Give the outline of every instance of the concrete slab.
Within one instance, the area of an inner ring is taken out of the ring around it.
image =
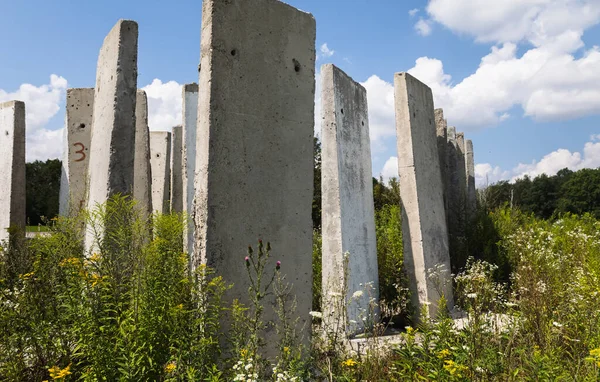
[[[152,215],[152,200],[151,185],[152,179],[150,161],[150,144],[148,118],[148,105],[146,92],[142,90],[137,90],[136,99],[136,126],[134,164],[134,180],[133,197],[136,201],[139,208],[146,216]]]
[[[182,195],[183,203],[183,209],[188,219],[184,234],[184,251],[187,252],[190,260],[194,258],[194,196],[195,190],[194,186],[196,158],[196,138],[198,99],[198,85],[195,83],[184,85],[182,90],[183,106],[183,164],[184,169],[183,176],[183,190]]]
[[[86,201],[88,168],[90,152],[91,134],[93,116],[94,88],[73,88],[67,90],[66,104],[65,143],[63,155],[61,181],[59,197],[59,215],[64,216],[76,216],[80,210],[87,207]]]
[[[394,80],[399,176],[402,211],[402,224],[404,248],[404,264],[409,278],[413,305],[418,313],[424,305],[428,307],[430,316],[435,317],[438,311],[438,301],[443,292],[449,307],[453,307],[453,299],[448,248],[448,237],[444,210],[442,177],[439,166],[433,99],[431,89],[407,73],[395,73]],[[431,271],[435,271],[437,277],[431,277]]]
[[[364,312],[371,311],[370,298],[374,298],[378,304],[379,295],[377,253],[374,210],[372,173],[366,89],[332,64],[321,66],[322,90],[322,236],[323,315],[326,326],[333,327],[335,321],[346,320],[348,334],[354,334],[372,326],[374,317],[367,317]],[[331,300],[340,293],[348,302],[345,312],[339,312],[340,305]],[[349,254],[346,271],[344,256],[345,252]]]
[[[466,151],[465,155],[466,163],[467,189],[466,209],[467,213],[467,220],[470,221],[474,217],[477,207],[477,197],[475,179],[475,172],[474,157],[473,142],[470,140],[466,140]]]
[[[8,240],[10,235],[7,229],[12,227],[21,230],[24,236],[26,220],[26,208],[25,155],[26,147],[25,138],[26,134],[25,105],[22,101],[8,101],[0,104],[0,180],[0,227],[0,241]]]
[[[152,185],[152,205],[155,213],[166,214],[170,213],[170,204],[171,156],[171,133],[163,131],[150,131],[150,141]]]
[[[202,15],[201,61],[197,140],[194,266],[204,263],[216,270],[228,282],[235,281],[234,287],[226,292],[225,302],[236,298],[249,305],[248,292],[249,282],[244,258],[248,246],[260,238],[271,243],[273,249],[271,263],[267,266],[268,274],[275,269],[275,261],[281,260],[281,271],[293,286],[293,293],[297,299],[298,328],[311,326],[309,313],[312,303],[312,242],[313,142],[315,75],[315,48],[316,28],[313,16],[277,0],[204,0]],[[276,334],[271,330],[265,354],[276,354]],[[277,318],[273,309],[267,309],[264,316],[265,322],[271,322]],[[275,303],[273,296],[267,296],[265,307]]]
[[[439,163],[442,179],[444,194],[443,192],[444,207],[446,212],[448,209],[448,186],[449,178],[448,173],[446,148],[447,144],[447,120],[444,118],[443,109],[439,108],[434,110],[435,117],[437,144]],[[446,214],[446,221],[447,219],[447,212]]]
[[[137,61],[138,27],[136,22],[128,20],[119,20],[106,37],[99,54],[95,89],[93,119],[88,170],[88,198],[87,205],[89,210],[94,210],[98,204],[103,204],[114,194],[131,195],[133,191],[135,140],[136,123],[135,118],[137,82]],[[87,230],[85,244],[87,250],[93,250],[96,244],[93,230]]]
[[[171,207],[171,212],[176,213],[181,213],[183,210],[183,166],[182,162],[183,154],[183,129],[181,125],[172,127],[172,132],[171,141],[172,145],[171,150],[171,179],[170,183],[171,189],[170,196]]]

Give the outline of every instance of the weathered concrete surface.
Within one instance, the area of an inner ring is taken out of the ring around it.
[[[183,209],[187,218],[187,222],[184,233],[184,251],[187,252],[190,260],[194,258],[194,220],[194,186],[196,158],[196,139],[198,100],[198,85],[195,83],[184,85],[182,90],[183,106],[183,137],[184,141],[183,146],[183,188],[182,199]]]
[[[141,211],[148,217],[152,212],[152,204],[151,185],[152,179],[150,161],[150,143],[148,119],[148,105],[146,92],[138,89],[136,97],[136,126],[134,164],[134,180],[133,197]]]
[[[0,222],[0,241],[9,239],[9,233],[7,229],[11,227],[22,230],[24,235],[26,221],[25,158],[26,145],[25,140],[26,131],[25,112],[25,104],[21,101],[8,101],[0,104]]]
[[[154,212],[167,215],[170,211],[170,206],[171,156],[171,133],[163,131],[150,131],[150,142],[152,185],[152,204]]]
[[[465,157],[466,163],[467,188],[466,193],[466,202],[467,220],[469,221],[473,218],[476,211],[477,203],[477,199],[475,179],[474,153],[473,148],[473,144],[471,140],[467,140],[466,143]]]
[[[349,333],[365,330],[365,314],[361,314],[361,310],[368,312],[370,308],[370,297],[378,301],[379,289],[373,194],[373,188],[366,89],[332,64],[326,64],[321,67],[322,89],[322,217],[323,247],[322,258],[323,312],[325,321],[331,321],[325,326],[334,326],[333,321],[346,320]],[[330,299],[338,293],[343,294],[348,302],[346,314],[337,310],[335,302]],[[349,255],[346,273],[344,269],[344,255],[347,251]],[[351,298],[356,290],[363,293],[362,297]],[[366,292],[365,285],[372,285]],[[347,324],[354,321],[358,324]]]
[[[235,286],[226,293],[226,300],[238,298],[247,305],[249,281],[244,260],[247,246],[259,238],[272,243],[273,257],[267,268],[269,273],[274,269],[276,259],[281,261],[281,272],[287,275],[286,281],[293,284],[293,293],[297,299],[298,328],[308,323],[312,297],[312,271],[311,264],[312,242],[313,147],[315,73],[315,48],[316,26],[312,16],[277,0],[204,0],[202,14],[201,61],[197,140],[194,265],[205,263]],[[272,330],[273,340],[268,340],[267,355],[276,353],[275,334]],[[264,319],[271,323],[277,317],[272,309],[266,309]],[[265,307],[274,304],[273,296],[267,296]]]
[[[446,147],[447,145],[447,120],[444,118],[443,109],[439,108],[434,110],[435,117],[437,144],[439,163],[443,186],[443,198],[445,211],[448,210],[448,185],[449,179],[448,175]],[[446,214],[446,220],[448,225],[447,215],[447,211]]]
[[[446,160],[448,171],[448,180],[447,197],[448,203],[447,214],[449,241],[450,256],[453,271],[458,271],[464,260],[465,250],[465,212],[464,185],[465,179],[464,160],[464,156],[463,152],[459,146],[458,135],[455,127],[448,127],[448,140],[446,148]]]
[[[431,89],[407,73],[396,73],[394,79],[399,176],[402,211],[402,223],[404,250],[404,264],[409,277],[413,305],[418,313],[423,305],[429,304],[429,314],[434,317],[439,310],[438,303],[441,290],[448,301],[448,307],[453,307],[453,299],[448,246],[448,238],[443,200],[443,189],[437,147],[435,119]],[[430,269],[438,269],[438,276],[433,278],[428,275]]]
[[[181,125],[172,127],[172,132],[171,141],[172,145],[171,150],[171,178],[170,182],[171,190],[170,194],[171,212],[181,213],[183,210],[183,166],[182,162],[183,152],[183,129]]]
[[[458,185],[459,185],[458,190],[460,200],[461,208],[461,213],[463,220],[466,215],[466,187],[467,183],[466,166],[466,150],[464,134],[463,132],[456,132],[457,155],[456,157],[457,161]]]
[[[94,94],[94,88],[73,88],[67,90],[65,136],[59,199],[59,215],[64,216],[73,216],[87,206],[86,202],[87,182],[93,114]]]
[[[88,169],[88,209],[93,210],[99,204],[105,203],[109,197],[116,194],[131,195],[133,191],[134,171],[135,136],[136,126],[135,119],[137,80],[137,61],[138,27],[136,22],[128,20],[119,20],[106,37],[99,54],[96,80],[90,154]],[[95,248],[94,231],[87,229],[85,245],[88,250]],[[104,235],[100,228],[99,235]]]

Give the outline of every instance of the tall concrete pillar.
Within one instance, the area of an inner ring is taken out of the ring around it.
[[[171,141],[172,145],[171,150],[171,176],[170,187],[171,185],[170,200],[171,204],[170,208],[172,213],[181,213],[183,210],[183,173],[184,171],[182,162],[183,152],[183,129],[181,125],[172,127],[172,137]]]
[[[21,229],[24,235],[26,221],[26,211],[25,154],[26,140],[25,104],[21,101],[0,102],[0,180],[0,225],[0,241],[9,240],[8,228]]]
[[[67,90],[65,136],[59,199],[59,215],[64,216],[73,216],[78,214],[80,210],[87,207],[86,201],[88,168],[89,161],[94,98],[94,88],[75,88]]]
[[[135,137],[134,180],[133,197],[141,211],[147,216],[152,215],[152,198],[151,185],[152,179],[150,161],[150,137],[148,121],[148,114],[147,97],[146,92],[138,89],[136,97],[136,133]]]
[[[373,189],[366,89],[332,64],[326,64],[321,67],[322,87],[322,218],[323,246],[322,259],[323,311],[325,321],[331,321],[327,327],[332,327],[334,321],[347,319],[347,325],[349,332],[362,331],[365,327],[364,313],[370,310],[370,297],[378,301],[379,289],[373,194]],[[330,299],[340,292],[349,302],[344,313],[335,310],[338,305]],[[349,255],[346,271],[344,265],[344,255],[347,251]],[[355,291],[361,291],[363,296],[352,298]],[[348,324],[353,321],[358,324]]]
[[[410,282],[412,302],[417,315],[423,305],[429,305],[429,315],[435,317],[439,310],[438,302],[443,292],[449,307],[453,307],[453,298],[448,247],[448,239],[443,199],[443,188],[438,156],[433,99],[431,89],[407,73],[396,73],[394,81],[400,191],[402,210],[402,223],[404,250],[404,263]],[[437,269],[437,277],[430,277],[429,269]]]
[[[184,85],[182,90],[183,106],[183,164],[183,187],[182,198],[183,209],[186,215],[187,221],[184,234],[184,251],[188,253],[188,257],[190,260],[194,258],[194,223],[193,219],[194,211],[194,186],[196,158],[196,135],[197,121],[198,99],[198,85],[195,83]]]
[[[472,219],[476,211],[477,205],[477,198],[475,180],[474,156],[473,145],[472,140],[466,140],[466,151],[465,155],[466,163],[467,187],[467,198],[466,202],[467,208],[466,207],[468,220]]]
[[[170,206],[171,156],[171,133],[163,131],[150,131],[150,141],[152,185],[152,205],[155,213],[168,214],[170,211]]]
[[[138,27],[136,22],[128,20],[119,20],[106,37],[99,54],[94,102],[92,130],[88,171],[88,210],[94,210],[98,204],[103,204],[114,194],[131,195],[133,190],[136,119],[137,61]],[[88,250],[94,249],[96,245],[94,233],[87,229],[85,243]],[[103,227],[97,227],[101,231]]]
[[[463,132],[456,132],[457,154],[457,167],[458,175],[459,183],[458,181],[459,189],[458,187],[461,207],[461,217],[463,221],[466,214],[466,189],[467,185],[466,164],[466,148],[464,134]]]
[[[448,208],[448,194],[447,196],[448,188],[448,171],[446,158],[447,134],[447,122],[444,118],[443,109],[439,108],[434,110],[435,118],[437,142],[437,146],[441,176],[442,176],[444,208],[446,212]],[[447,218],[447,212],[446,214],[446,220]]]
[[[204,262],[228,281],[235,281],[234,286],[226,292],[225,300],[237,298],[244,304],[249,304],[248,293],[249,282],[244,257],[249,243],[255,243],[259,238],[272,244],[272,257],[267,269],[269,273],[275,269],[275,261],[281,260],[281,272],[287,275],[286,281],[293,284],[293,292],[297,300],[298,330],[305,324],[310,327],[309,313],[312,303],[312,272],[311,263],[312,243],[313,143],[315,77],[315,48],[316,26],[312,16],[277,0],[204,0],[202,19],[200,89],[198,115],[197,144],[194,266]],[[271,332],[274,338],[267,343],[267,355],[276,353],[275,333]],[[266,309],[264,318],[267,323],[277,318],[273,310]],[[264,305],[276,304],[273,296],[268,296]]]

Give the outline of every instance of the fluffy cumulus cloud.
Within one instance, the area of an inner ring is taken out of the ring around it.
[[[431,32],[422,24],[436,22],[457,33],[470,36],[481,42],[490,42],[494,44],[487,55],[483,57],[476,71],[459,82],[454,82],[449,74],[445,73],[442,61],[435,58],[425,57],[417,58],[415,66],[408,71],[432,88],[436,106],[444,108],[445,114],[451,123],[466,129],[494,125],[510,117],[509,111],[516,106],[523,110],[523,114],[539,121],[575,118],[596,113],[600,109],[600,50],[597,46],[585,47],[582,38],[586,29],[600,22],[600,0],[532,0],[491,2],[486,0],[430,0],[426,10],[430,18],[418,20],[415,29]],[[523,43],[531,48],[518,55],[518,46]]]
[[[151,84],[145,86],[141,89],[147,92],[148,104],[148,112],[149,126],[150,130],[167,131],[171,131],[172,127],[182,124],[182,85],[175,81],[171,81],[163,83],[160,79],[154,79]]]
[[[396,132],[395,129],[394,94],[393,85],[383,80],[374,74],[361,84],[367,91],[367,97],[369,117],[369,127],[371,140],[375,145],[375,149],[377,149],[377,145],[387,138],[395,137]]]
[[[390,178],[395,177],[393,178],[398,178],[398,157],[392,156],[394,157],[391,157],[386,161],[380,174],[383,177],[384,181],[388,181]]]
[[[479,187],[495,183],[501,180],[513,181],[525,176],[534,177],[543,174],[551,176],[556,174],[560,170],[564,168],[568,168],[574,171],[584,168],[596,168],[600,167],[600,141],[597,140],[598,136],[594,135],[591,141],[586,143],[581,152],[574,152],[564,149],[559,149],[546,155],[538,161],[533,161],[530,163],[520,163],[511,170],[503,170],[497,166],[495,167],[488,163],[477,164],[475,168],[476,182]]]
[[[59,75],[51,74],[49,83],[38,86],[31,84],[22,84],[17,90],[10,92],[6,90],[0,89],[0,102],[15,100],[19,100],[25,102],[26,114],[26,139],[27,161],[41,160],[45,160],[49,158],[56,158],[62,156],[62,141],[63,133],[62,124],[51,129],[47,126],[49,122],[59,111],[64,100],[67,87],[67,80]]]

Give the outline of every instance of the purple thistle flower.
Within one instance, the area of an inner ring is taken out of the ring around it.
[[[250,259],[247,255],[245,258],[246,265],[249,266],[250,264]]]
[[[277,261],[276,264],[276,269],[279,270],[281,266],[281,261]]]

